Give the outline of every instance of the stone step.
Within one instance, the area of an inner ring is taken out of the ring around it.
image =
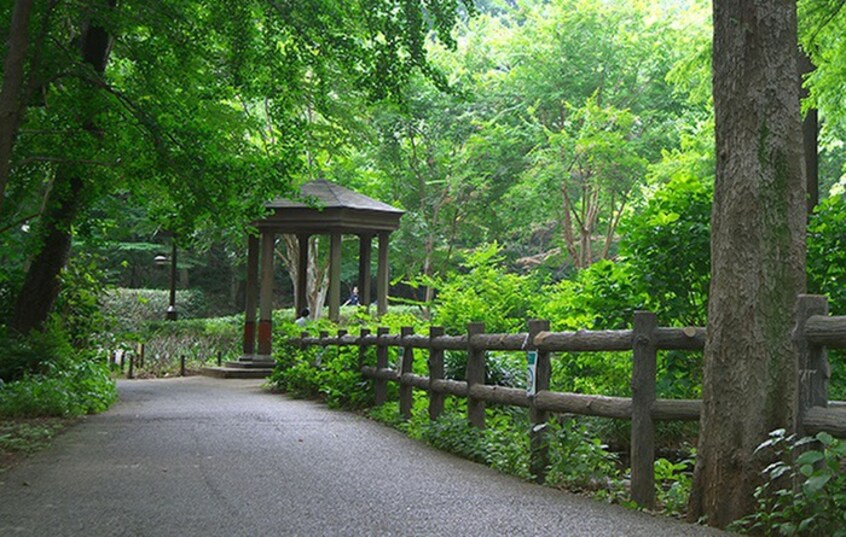
[[[226,367],[204,367],[199,370],[201,375],[218,378],[229,379],[257,379],[269,377],[273,370],[272,368],[248,368]]]

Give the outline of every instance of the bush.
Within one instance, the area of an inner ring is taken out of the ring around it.
[[[105,363],[98,363],[90,357],[73,361],[67,359],[61,362],[45,364],[46,371],[38,374],[26,374],[19,380],[8,383],[0,383],[0,415],[7,417],[75,416],[105,411],[116,400],[116,389]]]

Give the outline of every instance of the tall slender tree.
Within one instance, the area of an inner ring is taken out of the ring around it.
[[[693,521],[705,516],[710,525],[723,526],[753,510],[753,489],[759,481],[763,461],[756,459],[755,448],[772,429],[793,427],[796,408],[797,356],[791,337],[797,296],[805,287],[805,189],[802,136],[797,77],[796,1],[714,0],[713,88],[716,126],[716,174],[711,237],[712,277],[710,291],[703,391],[704,404],[689,515]]]

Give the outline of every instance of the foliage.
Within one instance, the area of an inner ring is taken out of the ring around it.
[[[623,237],[620,247],[635,287],[646,299],[644,306],[658,314],[663,325],[704,326],[707,312],[707,300],[710,281],[710,217],[713,192],[713,150],[702,148],[700,139],[695,146],[692,140],[684,151],[666,155],[660,167],[652,168],[657,177],[666,178],[649,197],[637,214],[625,219],[621,226]]]
[[[110,321],[113,333],[142,332],[145,322],[163,320],[165,312],[169,304],[169,291],[154,289],[136,289],[116,288],[103,294],[100,299],[102,314]],[[194,289],[176,291],[176,305],[180,319],[193,319],[203,317],[205,309],[205,302],[203,294],[199,291]]]
[[[29,374],[36,374],[44,371],[45,364],[62,362],[74,352],[61,329],[54,324],[43,332],[33,332],[27,336],[12,334],[4,327],[0,327],[0,380],[10,382],[18,380]]]
[[[656,489],[656,498],[659,504],[666,513],[674,515],[683,515],[686,511],[691,487],[694,459],[686,459],[679,462],[673,462],[660,456],[654,463],[654,470]]]
[[[621,329],[631,326],[634,312],[642,307],[646,297],[635,288],[632,282],[632,278],[627,265],[606,260],[597,262],[586,269],[579,271],[574,278],[562,281],[544,288],[535,301],[535,315],[539,318],[550,320],[551,330],[574,330],[585,329],[592,330]]]
[[[460,272],[450,274],[448,278],[438,278],[434,285],[438,291],[435,303],[436,309],[433,323],[444,327],[449,334],[466,333],[467,325],[471,322],[483,322],[487,332],[494,333],[518,332],[523,328],[530,309],[534,285],[529,278],[506,272],[500,246],[496,243],[480,247],[469,253],[461,265]]]
[[[619,473],[615,456],[607,451],[607,446],[592,434],[587,427],[576,420],[551,421],[547,427],[547,433],[550,440],[550,465],[547,477],[547,483],[565,486],[572,489],[595,491],[612,489]]]
[[[106,365],[102,360],[91,357],[84,357],[73,360],[67,359],[55,362],[46,362],[42,373],[27,374],[19,380],[8,383],[0,383],[0,415],[8,417],[71,416],[102,412],[116,400],[116,390]]]
[[[795,435],[788,435],[783,428],[770,433],[770,438],[758,446],[756,452],[774,456],[776,460],[763,471],[765,482],[754,491],[757,504],[756,512],[737,522],[733,529],[772,535],[797,536],[808,535],[826,535],[834,537],[846,537],[846,472],[842,471],[846,459],[846,444],[821,431],[814,437],[799,438]]]
[[[816,208],[811,218],[808,229],[808,248],[807,257],[809,280],[809,292],[827,295],[829,302],[829,307],[832,315],[846,315],[846,238],[846,194],[841,193],[823,200]],[[846,351],[833,349],[828,352],[832,368],[830,384],[831,398],[836,399],[846,399]]]

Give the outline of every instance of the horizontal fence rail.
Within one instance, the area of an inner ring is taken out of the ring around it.
[[[414,334],[410,327],[403,328],[400,334],[389,334],[387,328],[379,328],[375,335],[364,329],[358,337],[340,331],[336,337],[322,331],[318,338],[305,333],[289,342],[300,347],[356,346],[360,348],[359,368],[363,377],[373,379],[376,405],[387,401],[387,381],[400,383],[400,413],[405,420],[411,417],[412,389],[424,390],[429,393],[429,416],[433,421],[441,415],[445,395],[467,398],[468,402],[468,421],[478,427],[484,427],[484,404],[490,403],[528,408],[533,426],[530,433],[532,444],[530,470],[536,481],[543,482],[548,464],[544,425],[550,412],[631,420],[631,496],[639,505],[652,508],[655,502],[654,465],[655,454],[654,421],[698,421],[702,410],[702,400],[656,399],[656,374],[657,352],[663,350],[703,350],[707,331],[700,327],[658,327],[655,313],[636,311],[632,330],[551,332],[547,321],[529,321],[527,332],[512,334],[487,334],[482,323],[470,323],[467,335],[450,336],[440,327],[431,327],[429,335]],[[823,431],[846,439],[846,403],[827,401],[827,383],[830,373],[825,348],[846,348],[846,317],[830,317],[825,297],[802,295],[799,300],[799,314],[794,336],[800,351],[800,431],[811,434]],[[550,354],[572,352],[612,352],[632,352],[632,397],[617,397],[550,391]],[[527,389],[485,384],[486,351],[529,351],[535,359],[533,384]],[[465,351],[468,357],[464,381],[444,378],[444,354],[446,350]],[[414,349],[428,350],[429,376],[413,374]],[[388,350],[391,346],[402,349],[398,369],[388,367]],[[371,347],[376,349],[376,366],[364,366],[365,352]]]

